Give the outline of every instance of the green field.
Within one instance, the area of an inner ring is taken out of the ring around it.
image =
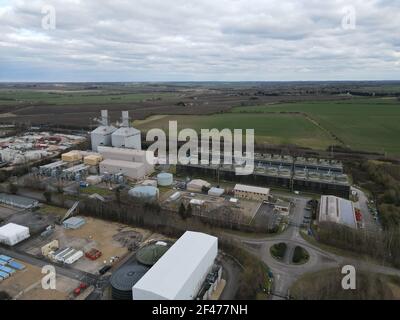
[[[42,103],[45,104],[61,105],[86,104],[102,104],[123,103],[138,102],[151,99],[158,99],[156,98],[166,99],[175,95],[172,93],[112,93],[104,93],[100,91],[91,92],[89,91],[43,91],[21,90],[2,90],[0,93],[0,105],[38,104]]]
[[[156,116],[134,123],[137,127],[145,131],[154,128],[168,129],[168,121],[173,120],[178,121],[178,129],[192,128],[198,131],[203,128],[255,129],[256,143],[283,144],[295,144],[299,146],[323,150],[332,145],[341,145],[357,150],[380,152],[385,152],[389,155],[400,155],[400,101],[392,98],[355,98],[350,100],[334,101],[326,101],[286,103],[261,106],[238,107],[227,113],[202,116],[180,115]],[[340,139],[335,140],[334,135]]]
[[[191,128],[199,132],[202,129],[209,129],[216,128],[220,130],[225,128],[236,129],[255,129],[255,136],[256,143],[285,144],[295,144],[305,147],[310,147],[318,149],[325,149],[335,141],[326,132],[302,116],[277,114],[271,115],[249,114],[226,113],[204,116],[193,116],[181,115],[159,116],[151,117],[144,121],[139,121],[133,124],[140,129],[146,131],[153,128],[160,128],[167,132],[169,121],[177,120],[178,124],[178,129]]]
[[[271,117],[271,112],[299,112],[307,114],[325,129],[339,137],[344,142],[346,146],[359,150],[383,152],[394,155],[400,155],[400,145],[399,141],[400,133],[400,101],[391,98],[367,99],[356,98],[351,100],[319,102],[307,102],[280,104],[264,106],[235,108],[232,112],[244,115],[251,114],[257,114],[262,118],[267,118]]]

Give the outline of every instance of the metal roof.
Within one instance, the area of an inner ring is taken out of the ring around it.
[[[83,223],[85,223],[85,219],[78,217],[72,217],[68,219],[63,222],[65,224],[74,225],[72,226],[77,226]]]
[[[93,134],[107,135],[112,133],[116,131],[118,129],[112,126],[100,126],[91,132]]]
[[[38,201],[34,199],[29,198],[16,195],[1,193],[0,194],[0,202],[13,205],[15,206],[26,207],[33,207],[38,205]]]
[[[173,300],[178,296],[182,287],[189,281],[193,281],[192,277],[196,272],[196,268],[201,264],[203,259],[214,245],[218,243],[218,238],[203,233],[186,231],[175,243],[157,262],[136,284],[133,288],[152,292],[157,295],[166,299]]]
[[[238,191],[255,193],[269,195],[270,191],[270,189],[269,188],[265,188],[253,186],[238,184],[236,184],[234,190],[234,191]]]
[[[11,223],[9,223],[1,227],[0,228],[0,235],[1,235],[5,237],[12,237],[16,235],[16,234],[29,232],[29,228],[17,224]]]
[[[134,169],[143,167],[144,165],[143,163],[135,162],[120,160],[105,159],[99,164],[105,166],[111,165],[109,166],[115,166],[123,168],[134,168]]]
[[[114,132],[113,131],[113,136],[129,136],[140,135],[141,133],[140,131],[132,127],[122,127],[120,128]]]
[[[321,196],[319,217],[319,221],[323,222],[324,221],[333,222],[343,224],[356,229],[356,223],[353,204],[351,201],[341,198],[334,196],[325,196]]]

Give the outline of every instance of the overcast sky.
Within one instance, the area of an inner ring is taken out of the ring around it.
[[[225,81],[256,80],[390,80],[400,79],[400,0],[182,0],[0,0],[0,81],[195,81],[218,80]],[[54,20],[48,5],[55,8],[55,29],[52,24]]]

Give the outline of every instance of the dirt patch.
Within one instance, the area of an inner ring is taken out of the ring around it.
[[[124,247],[128,248],[128,250],[133,250],[137,249],[139,245],[143,238],[143,236],[137,232],[130,230],[126,231],[122,231],[117,234],[113,236],[113,240],[117,241],[118,242]]]
[[[44,290],[41,285],[41,280],[43,276],[40,268],[29,264],[23,263],[27,267],[23,270],[17,272],[7,279],[3,280],[0,284],[0,291],[4,291],[17,300],[63,300],[68,299],[68,297],[75,287],[79,286],[79,281],[74,280],[61,276],[56,276],[56,290]]]

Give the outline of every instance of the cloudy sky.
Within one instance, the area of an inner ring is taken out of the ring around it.
[[[0,81],[195,81],[218,80],[225,81],[256,80],[381,80],[400,79],[400,0],[174,0],[0,0]]]

